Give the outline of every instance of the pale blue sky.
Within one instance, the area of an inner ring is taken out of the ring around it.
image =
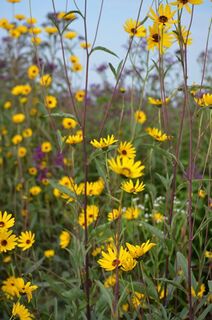
[[[117,53],[121,60],[124,56],[125,52],[122,45],[126,43],[128,36],[123,30],[123,25],[126,19],[131,18],[136,18],[140,0],[105,0],[103,12],[97,41],[96,45],[101,45],[106,47]],[[211,0],[205,0],[203,5],[195,6],[194,21],[192,27],[193,43],[189,50],[189,82],[192,83],[193,81],[198,82],[200,81],[200,73],[196,60],[200,52],[204,50],[205,46],[208,28],[211,16]],[[92,42],[95,30],[101,1],[99,0],[88,0],[88,22],[89,40]],[[52,11],[52,0],[31,0],[32,11],[32,15],[38,19],[39,23],[43,22],[47,13]],[[91,61],[91,80],[95,79],[94,66],[104,62],[110,62],[118,64],[118,61],[113,57],[99,51],[93,57],[93,61]],[[12,5],[5,0],[0,0],[0,18],[5,17],[12,19]],[[15,12],[24,14],[30,17],[29,4],[29,0],[22,0],[22,2],[15,5]],[[144,0],[144,4],[142,8],[141,19],[144,18],[152,2],[151,0]],[[66,6],[66,0],[55,0],[56,10],[59,11],[64,11]],[[82,34],[83,33],[82,24],[79,18],[73,25],[73,29]],[[73,0],[68,0],[68,11],[75,9]],[[84,0],[76,0],[76,1],[80,8],[83,8]],[[188,16],[185,16],[185,24],[188,20]],[[212,46],[211,39],[210,41],[210,47]],[[79,48],[79,54],[81,49]]]

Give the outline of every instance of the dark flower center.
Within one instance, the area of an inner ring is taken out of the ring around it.
[[[2,246],[7,246],[8,243],[7,240],[2,240],[1,243]]]
[[[167,21],[168,23],[168,18],[165,16],[163,15],[159,17],[159,22],[163,23],[164,25]]]
[[[122,154],[125,155],[127,154],[127,151],[126,150],[122,150]]]
[[[115,259],[114,261],[113,259],[112,265],[114,266],[118,266],[120,262],[120,260],[119,259]]]
[[[0,221],[0,227],[4,227],[5,225],[6,224],[2,221]]]
[[[26,240],[26,244],[30,244],[32,242],[29,240],[30,239]]]
[[[154,34],[152,37],[153,41],[155,42],[159,42],[160,41],[160,37],[159,34]]]
[[[188,3],[188,0],[180,0],[181,3],[184,4]]]
[[[131,28],[131,30],[130,31],[134,34],[138,33],[137,32],[137,28]]]

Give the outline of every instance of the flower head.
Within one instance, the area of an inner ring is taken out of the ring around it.
[[[173,17],[176,11],[171,11],[171,6],[167,4],[167,5],[160,4],[160,5],[157,12],[156,12],[151,8],[150,7],[150,12],[149,16],[154,22],[160,26],[168,26],[172,24],[176,23],[176,20],[173,20]]]
[[[4,230],[11,228],[14,224],[15,222],[15,218],[12,217],[12,214],[9,214],[5,211],[3,214],[0,210],[0,233],[3,229]]]
[[[132,38],[133,36],[140,37],[145,37],[146,35],[146,30],[144,26],[138,21],[131,19],[127,19],[124,25],[124,29]]]
[[[12,231],[9,231],[6,229],[2,230],[0,230],[0,252],[6,252],[12,250],[16,247],[17,243],[17,239],[16,235],[12,234]]]
[[[35,241],[35,234],[30,231],[24,231],[26,232],[21,232],[21,234],[18,239],[18,247],[22,248],[23,251],[27,250],[32,246]]]
[[[177,0],[177,1],[170,3],[173,5],[179,6],[178,7],[178,9],[181,9],[185,7],[188,12],[191,13],[191,9],[189,5],[189,4],[192,5],[198,5],[203,3],[203,0]]]
[[[129,180],[122,182],[121,187],[121,189],[128,193],[138,194],[136,193],[141,192],[145,189],[145,186],[143,182],[141,182],[137,179],[135,183],[130,179],[131,180]]]
[[[162,131],[156,128],[147,128],[146,131],[148,134],[156,140],[162,142],[170,139],[171,137],[164,133],[162,133]]]
[[[95,139],[91,141],[90,140],[90,144],[94,147],[98,149],[102,149],[106,148],[111,145],[118,141],[119,140],[115,139],[114,135],[108,135],[107,138],[100,138],[100,140],[98,141]]]
[[[109,159],[108,162],[110,169],[116,173],[125,177],[130,178],[137,178],[143,175],[143,171],[145,167],[142,164],[141,166],[141,161],[138,161],[134,162],[134,159],[123,158],[119,156],[116,159],[114,158]]]
[[[60,246],[63,250],[64,249],[69,245],[71,238],[71,234],[67,231],[63,230],[65,231],[62,231],[59,237],[60,242]]]
[[[171,33],[167,33],[166,30],[167,29],[161,29],[157,24],[153,24],[155,25],[149,27],[149,35],[147,39],[147,48],[148,50],[152,50],[155,48],[157,48],[161,54],[163,54],[165,50],[165,48],[168,48],[172,46],[173,40],[173,36]]]
[[[131,159],[135,158],[136,154],[136,150],[134,146],[129,142],[125,141],[126,142],[121,142],[117,150],[118,154],[119,152],[120,157],[124,158],[125,157]]]
[[[136,259],[136,258],[140,258],[142,256],[147,252],[153,247],[157,244],[153,243],[150,243],[150,240],[146,241],[148,242],[143,243],[140,245],[135,245],[135,246],[128,243],[126,243],[126,245],[132,257]]]
[[[140,123],[138,124],[143,124],[146,120],[147,119],[146,115],[143,111],[139,110],[137,110],[134,115],[136,122]]]
[[[18,302],[14,304],[13,305],[12,313],[13,317],[18,316],[20,320],[33,320],[34,317],[32,315],[29,311],[24,305],[20,304],[20,302]]]
[[[99,212],[99,210],[98,206],[94,205],[88,205],[86,208],[86,214],[87,226],[89,226],[89,225],[97,220]],[[85,214],[83,209],[79,216],[78,221],[78,223],[83,227],[81,228],[85,228]]]

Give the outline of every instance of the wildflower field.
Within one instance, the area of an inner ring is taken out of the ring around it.
[[[203,320],[212,318],[212,287],[211,274],[212,252],[210,241],[211,236],[212,204],[211,188],[212,158],[212,70],[211,19],[207,23],[208,27],[201,34],[205,40],[204,47],[198,45],[199,39],[192,32],[192,26],[198,23],[199,10],[209,10],[208,0],[138,1],[137,12],[116,26],[125,37],[122,57],[116,53],[117,47],[104,45],[104,39],[101,35],[101,23],[107,0],[48,0],[51,9],[44,21],[32,13],[34,0],[0,0],[10,6],[7,16],[0,14],[0,297],[0,320],[72,320],[108,320],[112,319],[135,320]],[[190,61],[190,49],[194,42],[199,48],[199,57],[194,66]],[[199,70],[199,80],[194,82],[190,74],[191,69]],[[28,14],[23,14],[18,7],[25,3]],[[95,11],[95,20],[89,18],[88,11]],[[42,7],[42,1],[38,0],[36,5]]]

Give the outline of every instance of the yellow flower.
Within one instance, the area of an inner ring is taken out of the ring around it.
[[[23,139],[21,135],[17,134],[18,135],[13,136],[12,141],[13,145],[14,143],[15,145],[20,143]]]
[[[163,216],[160,212],[154,212],[152,215],[152,219],[154,222],[159,223],[163,222],[165,217],[164,218],[164,214]]]
[[[33,17],[29,17],[31,18],[27,18],[26,21],[28,24],[33,25],[37,22],[37,19]]]
[[[13,123],[19,124],[20,123],[24,122],[25,119],[25,115],[22,113],[18,113],[14,115],[13,114],[12,119]]]
[[[165,295],[165,291],[163,287],[162,288],[161,284],[158,284],[157,287],[157,291],[159,295],[159,299],[163,299]]]
[[[57,19],[61,20],[60,19],[68,20],[72,20],[76,19],[76,17],[75,13],[71,12],[71,13],[60,12],[59,14],[58,12]]]
[[[179,6],[178,7],[178,9],[182,9],[185,5],[186,10],[190,13],[191,13],[191,10],[189,4],[194,5],[198,5],[203,3],[203,0],[177,0],[177,1],[170,3],[173,5]]]
[[[3,106],[4,109],[10,109],[12,106],[12,102],[10,101],[6,101]]]
[[[157,24],[153,24],[155,25],[149,27],[149,35],[147,38],[147,49],[150,50],[154,50],[154,48],[157,48],[160,52],[162,55],[165,49],[166,48],[170,48],[173,42],[173,34],[169,33],[167,33],[165,29],[161,29]]]
[[[159,107],[163,106],[162,105],[162,100],[160,99],[155,98],[151,97],[148,97],[148,102],[153,105],[155,105]],[[166,98],[164,103],[167,104],[168,104],[168,103],[170,100],[170,98]]]
[[[31,43],[35,45],[36,46],[38,46],[42,41],[40,37],[37,37],[33,36],[35,37],[31,38]]]
[[[21,91],[22,95],[29,95],[29,94],[32,90],[31,86],[28,84],[22,86],[22,90]]]
[[[11,298],[17,296],[17,297],[19,296],[19,292],[17,287],[16,286],[16,278],[14,276],[10,276],[12,277],[8,277],[5,281],[4,279],[3,284],[1,288],[4,293],[5,293],[8,298]]]
[[[100,247],[95,247],[97,248],[93,249],[92,253],[91,253],[93,257],[94,255],[94,257],[101,253],[102,248]]]
[[[131,301],[133,305],[134,308],[137,309],[143,304],[143,301],[145,297],[146,296],[142,293],[135,291],[132,296]]]
[[[122,214],[122,212],[121,208],[117,209],[114,209],[110,212],[108,214],[108,221],[110,221],[110,222],[115,220],[119,218]]]
[[[52,77],[48,74],[46,74],[42,76],[40,80],[40,85],[44,87],[48,87],[50,86],[52,81]]]
[[[198,196],[201,198],[205,198],[207,194],[205,190],[201,189],[198,191]]]
[[[100,140],[98,141],[95,139],[91,141],[90,140],[90,144],[94,147],[98,149],[102,149],[106,148],[111,145],[118,141],[119,140],[115,139],[114,135],[108,135],[107,138],[100,138]]]
[[[34,79],[38,76],[39,72],[39,67],[38,69],[37,65],[31,65],[28,69],[28,71],[27,71],[29,79]]]
[[[141,166],[141,161],[138,161],[134,162],[134,159],[123,158],[119,156],[116,159],[114,158],[109,159],[108,162],[110,169],[116,173],[120,175],[124,176],[128,178],[137,178],[143,175],[143,171],[145,167],[142,164]]]
[[[48,258],[50,258],[54,256],[55,255],[55,251],[52,249],[48,249],[50,250],[45,250],[44,252],[44,256]]]
[[[67,231],[62,231],[59,237],[60,241],[60,246],[63,250],[64,249],[69,245],[71,238],[71,234]]]
[[[132,38],[133,36],[140,37],[145,37],[146,35],[146,30],[144,26],[138,21],[131,19],[127,19],[124,25],[124,29]]]
[[[176,11],[171,11],[171,9],[170,5],[167,4],[167,5],[160,4],[158,11],[159,12],[155,12],[151,7],[150,10],[150,14],[148,15],[154,22],[160,26],[168,26],[177,22],[176,20],[173,20],[173,17]]]
[[[126,142],[121,142],[117,150],[117,151],[122,158],[126,157],[130,159],[131,159],[135,158],[136,154],[136,150],[133,145],[129,142],[125,141]]]
[[[30,167],[28,170],[29,174],[32,175],[36,175],[37,173],[37,169],[34,167]]]
[[[21,234],[18,239],[18,247],[22,248],[23,252],[24,251],[28,249],[32,246],[35,241],[35,234],[30,231],[24,231],[26,232],[21,232]]]
[[[156,128],[147,128],[146,131],[148,134],[156,140],[162,142],[168,140],[170,140],[171,137],[164,133],[162,133],[162,131]]]
[[[18,303],[13,304],[12,315],[13,317],[18,316],[20,320],[33,320],[34,317],[32,315],[29,311],[24,305],[20,304],[20,302],[16,302]]]
[[[6,252],[12,250],[16,247],[17,243],[17,239],[16,235],[12,234],[12,231],[8,231],[7,229],[4,229],[0,231],[0,252]]]
[[[31,285],[31,282],[27,282],[25,285],[24,280],[24,279],[19,277],[15,279],[15,284],[19,292],[19,295],[24,295],[24,293],[27,297],[28,303],[31,301],[32,297],[32,292],[38,288],[39,287],[35,285]]]
[[[95,205],[87,205],[86,210],[86,214],[87,226],[89,226],[89,225],[97,220],[99,212],[99,208]],[[85,217],[84,210],[81,210],[83,211],[79,214],[78,223],[82,226],[80,227],[85,228]]]
[[[83,67],[80,63],[74,63],[71,69],[73,72],[78,72],[82,71]]]
[[[22,158],[26,156],[27,153],[27,149],[24,147],[19,147],[18,150],[18,157]]]
[[[121,189],[125,191],[126,192],[136,194],[139,192],[142,192],[145,188],[145,186],[143,182],[140,182],[137,178],[135,185],[131,179],[130,180],[122,182],[121,187]]]
[[[12,38],[16,38],[16,39],[20,37],[21,34],[19,30],[17,29],[11,29],[9,32],[9,33]]]
[[[80,43],[80,47],[84,49],[92,47],[91,46],[91,44],[90,43],[82,42]]]
[[[138,207],[128,207],[125,212],[124,214],[124,218],[128,220],[132,220],[137,219],[140,213],[140,211]]]
[[[104,189],[104,182],[100,177],[97,181],[91,182],[87,182],[86,191],[87,195],[90,196],[97,196],[101,194]],[[84,194],[85,192],[85,185],[84,183],[80,183],[79,188],[82,191],[79,193]]]
[[[31,128],[27,128],[23,130],[22,135],[24,138],[28,138],[32,136],[32,129]]]
[[[5,210],[3,214],[0,210],[0,233],[2,230],[6,230],[10,228],[14,225],[15,221],[15,218],[12,217],[12,214],[8,214]]]
[[[12,260],[11,256],[7,255],[9,256],[4,256],[3,261],[3,263],[10,263]]]
[[[104,282],[104,286],[105,288],[114,287],[116,283],[116,275],[114,274],[112,275],[107,277]]]
[[[69,58],[70,62],[72,62],[74,64],[75,63],[79,63],[79,58],[77,56],[73,55],[72,54]]]
[[[85,91],[83,90],[79,90],[75,93],[75,97],[78,102],[82,102],[84,99],[85,95]]]
[[[54,34],[58,32],[58,29],[54,26],[48,26],[46,27],[45,28],[45,32],[46,32],[50,35]]]
[[[14,18],[20,21],[25,19],[25,16],[22,14],[17,14],[13,17],[16,17]]]
[[[181,26],[181,28],[176,30],[177,31],[173,33],[174,37],[178,42],[179,43],[183,43],[185,45],[191,45],[192,43],[192,38],[190,37],[191,33],[191,32],[187,30],[185,26]]]
[[[109,246],[107,253],[103,251],[102,252],[102,258],[97,261],[99,265],[107,271],[111,271],[117,268],[121,267],[121,269],[125,271],[129,271],[133,269],[135,267],[136,263],[137,262],[133,260],[128,251],[121,246],[119,250],[117,252],[117,249],[114,245],[111,249]],[[129,260],[131,260],[131,263],[129,263]],[[131,267],[131,269],[128,268]]]
[[[135,117],[136,122],[141,123],[139,124],[143,124],[146,120],[147,119],[146,114],[142,111],[137,110],[135,113],[134,117]]]
[[[51,151],[52,150],[52,146],[50,142],[46,141],[42,143],[41,146],[41,150],[43,153],[47,153]]]
[[[64,35],[64,38],[68,39],[72,39],[76,38],[77,34],[75,31],[68,31],[70,32],[66,32]]]
[[[62,123],[63,127],[66,129],[73,129],[77,126],[78,122],[75,120],[71,118],[63,118]]]
[[[143,243],[140,245],[135,245],[135,246],[128,243],[126,243],[126,245],[132,257],[136,259],[141,257],[142,256],[147,252],[153,247],[156,245],[155,243],[151,243],[149,239],[147,242]]]
[[[212,251],[207,251],[206,249],[205,253],[205,257],[211,259],[212,259]]]
[[[194,298],[198,298],[200,299],[202,298],[205,291],[205,285],[203,284],[202,283],[199,287],[199,284],[197,289],[196,287],[196,291],[192,286],[191,289],[191,293]]]
[[[50,109],[52,109],[56,107],[57,105],[57,101],[56,97],[49,95],[44,98],[45,102],[45,106]]]
[[[36,196],[40,194],[42,190],[41,189],[39,186],[34,186],[30,188],[29,191],[32,196]]]
[[[212,94],[210,93],[205,93],[207,94],[203,94],[203,99],[205,107],[206,106],[211,106],[212,104]]]
[[[78,130],[75,135],[70,135],[64,138],[66,144],[69,144],[74,145],[82,142],[83,140],[82,130]]]

